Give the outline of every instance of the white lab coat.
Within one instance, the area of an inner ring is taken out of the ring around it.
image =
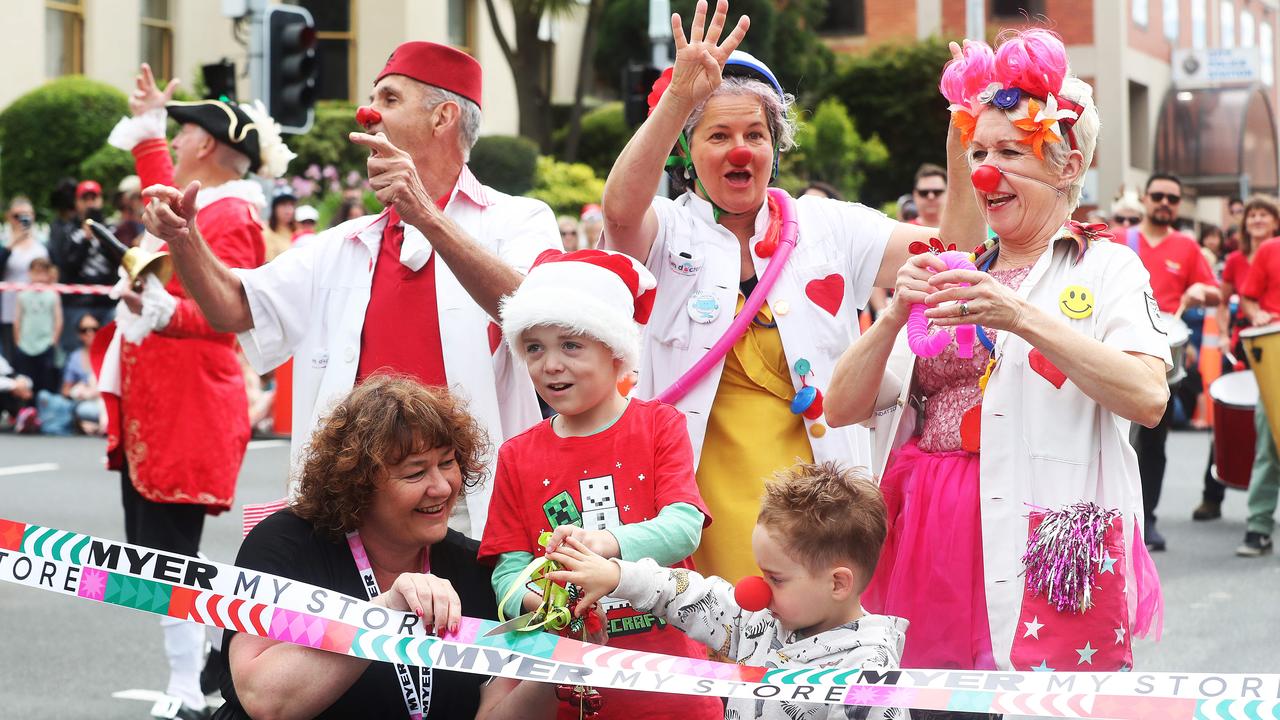
[[[267,372],[294,356],[292,460],[296,472],[302,446],[330,408],[354,386],[373,272],[388,214],[356,219],[316,235],[304,246],[292,249],[260,268],[235,271],[242,281],[254,322],[253,329],[240,335],[241,344],[255,371]],[[445,368],[451,391],[467,399],[469,411],[481,422],[494,446],[541,420],[536,397],[526,369],[516,363],[504,343],[491,352],[488,315],[476,304],[444,262],[436,262],[436,295]],[[562,248],[555,218],[549,207],[540,201],[508,195],[484,186],[464,167],[444,213],[472,238],[523,274],[543,250]],[[490,476],[464,496],[466,514],[450,523],[471,537],[481,538],[487,515],[494,455],[485,460]],[[432,251],[428,238],[406,223],[401,261],[417,270],[426,264]],[[405,307],[404,322],[413,322],[413,309]]]
[[[811,371],[805,382],[825,392],[840,355],[859,335],[858,310],[866,304],[895,222],[879,212],[857,204],[803,196],[795,201],[799,231],[798,243],[767,299],[779,329],[795,389],[803,387],[794,367],[800,359],[808,360]],[[654,199],[659,229],[646,264],[658,280],[655,306],[644,333],[638,393],[642,398],[652,398],[675,381],[722,336],[734,317],[739,288],[741,250],[738,239],[728,230],[714,222],[710,203],[688,192],[676,200]],[[831,428],[822,416],[805,422],[816,462],[831,460],[866,466],[871,460],[868,430],[860,426]],[[723,359],[675,406],[686,414],[696,461],[700,459],[707,423],[723,369]],[[708,293],[720,310],[712,322],[695,322],[687,306],[694,293]],[[767,203],[757,215],[751,247],[763,237],[768,223]],[[757,277],[762,277],[769,260],[752,254]]]
[[[1131,422],[1106,410],[1068,380],[1058,389],[1029,366],[1030,343],[1010,333],[999,332],[996,339],[998,360],[982,401],[980,468],[980,500],[986,599],[993,651],[998,667],[1010,669],[1010,655],[1023,597],[1022,559],[1028,540],[1028,512],[1033,508],[1057,509],[1087,500],[1123,512],[1126,550],[1133,547],[1135,526],[1143,517],[1141,486],[1135,451],[1128,441]],[[1136,255],[1126,247],[1106,241],[1093,242],[1078,263],[1075,239],[1064,233],[1039,258],[1017,292],[1067,327],[1123,352],[1136,352],[1160,358],[1171,368],[1169,347],[1150,288],[1148,274]],[[1070,286],[1083,286],[1095,298],[1092,314],[1080,319],[1069,319],[1059,308],[1061,294]],[[911,362],[903,328],[889,365],[908,370],[905,381],[909,386]],[[1137,595],[1133,587],[1133,558],[1126,554],[1130,619],[1136,610]],[[874,425],[897,435],[897,445],[911,433],[895,432],[882,413]],[[877,466],[882,464],[891,444],[877,440]],[[882,390],[880,413],[894,412]]]

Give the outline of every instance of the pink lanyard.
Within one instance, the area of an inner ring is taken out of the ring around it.
[[[421,689],[421,702],[408,667],[398,662],[395,666],[407,711],[411,720],[421,720],[429,713],[432,693],[432,670],[426,667],[418,667]],[[380,594],[380,589],[358,531],[353,531],[346,534],[349,547],[359,572],[368,597],[371,600]],[[424,553],[423,574],[430,573],[429,547]]]

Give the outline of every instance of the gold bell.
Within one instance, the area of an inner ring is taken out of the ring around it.
[[[166,285],[173,276],[173,267],[168,252],[148,252],[136,247],[131,247],[125,252],[121,261],[121,265],[125,270],[135,290],[141,290],[145,274],[154,274],[160,281],[162,285]]]

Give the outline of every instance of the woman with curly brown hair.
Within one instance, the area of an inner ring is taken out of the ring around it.
[[[265,519],[247,536],[236,559],[239,566],[286,577],[360,598],[389,609],[417,613],[423,626],[438,632],[455,629],[462,616],[496,618],[489,569],[476,563],[477,542],[447,527],[450,511],[464,491],[480,483],[488,440],[459,400],[441,388],[429,388],[407,378],[380,375],[369,378],[341,401],[311,438],[302,468],[299,497],[294,505]],[[549,686],[498,679],[486,684],[485,676],[395,666],[244,634],[228,634],[222,645],[230,663],[230,680],[223,683],[224,704],[217,718],[403,717],[415,705],[425,718],[526,717],[544,707],[549,717],[557,706]]]

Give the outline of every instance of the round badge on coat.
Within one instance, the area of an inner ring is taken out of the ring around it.
[[[701,324],[711,323],[717,319],[720,313],[720,305],[713,293],[706,291],[694,291],[687,302],[687,311],[692,320]]]

